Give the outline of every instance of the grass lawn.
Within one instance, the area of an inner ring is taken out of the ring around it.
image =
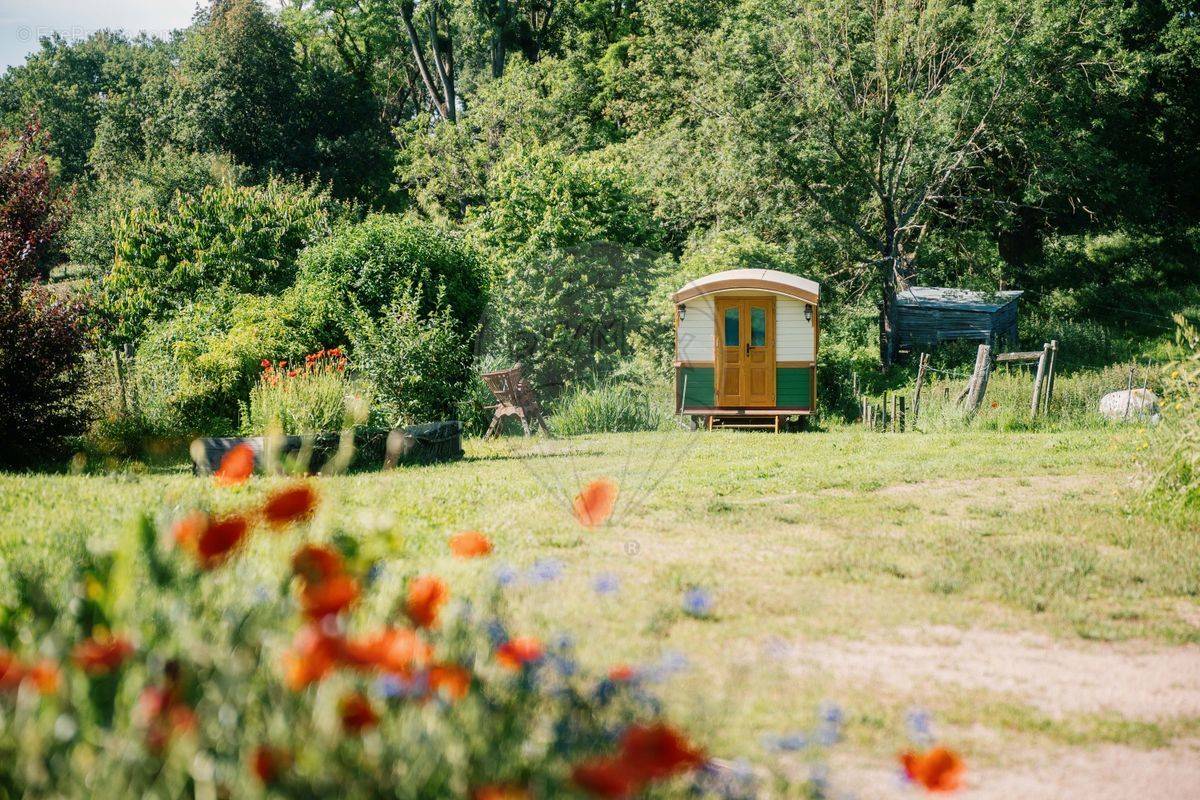
[[[1136,777],[1149,795],[1169,798],[1200,773],[1200,525],[1161,511],[1141,497],[1136,484],[1138,432],[871,434],[848,428],[828,433],[778,435],[733,432],[611,435],[548,441],[469,442],[467,459],[457,464],[319,479],[324,501],[316,527],[351,532],[382,557],[413,560],[444,575],[458,591],[492,578],[492,568],[449,559],[444,538],[459,529],[478,528],[497,544],[493,563],[525,571],[540,559],[562,562],[562,578],[537,585],[522,580],[508,590],[529,633],[573,633],[583,661],[594,666],[652,663],[671,653],[684,654],[690,666],[664,688],[673,716],[703,732],[714,753],[763,761],[762,735],[809,727],[821,700],[835,700],[847,710],[847,740],[836,760],[850,785],[889,788],[892,754],[904,744],[904,710],[918,705],[934,713],[941,736],[964,750],[977,796],[1110,796],[1099,790]],[[157,476],[0,476],[0,557],[59,563],[92,536],[112,536],[144,509],[161,515],[194,503],[235,506],[261,485],[223,491],[183,473]],[[623,494],[611,524],[595,532],[581,531],[570,514],[570,499],[583,483],[603,475],[619,481]],[[1021,780],[1045,787],[1046,751],[1095,784],[1069,784],[1068,794],[1029,792]],[[681,597],[692,586],[712,592],[714,612],[704,620],[683,613]],[[619,592],[597,595],[592,582],[603,573],[619,578]],[[1110,781],[1103,770],[1116,759],[1125,765]],[[250,558],[276,555],[267,541]]]

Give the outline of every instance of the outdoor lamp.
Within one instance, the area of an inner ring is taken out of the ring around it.
[[[686,307],[683,303],[677,306],[678,313],[680,320],[684,319],[686,315]]]
[[[804,317],[807,322],[811,322],[813,318],[813,306],[806,302],[804,310]]]

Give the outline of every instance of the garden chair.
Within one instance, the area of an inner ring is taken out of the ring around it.
[[[494,409],[494,415],[484,438],[498,436],[504,417],[515,416],[520,420],[525,437],[531,435],[531,423],[538,425],[547,435],[551,435],[540,406],[530,384],[522,375],[522,367],[519,363],[510,369],[496,372],[486,373],[482,377],[497,401],[496,405],[487,407]]]

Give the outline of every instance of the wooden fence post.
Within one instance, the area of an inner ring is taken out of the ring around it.
[[[919,416],[922,391],[928,367],[929,353],[922,353],[919,359],[918,370],[912,410],[912,420],[910,429],[915,429]]]
[[[1052,340],[1050,344],[1050,357],[1045,396],[1045,410],[1047,415],[1049,415],[1053,394],[1055,379],[1055,374],[1056,356],[1058,349],[1058,344],[1057,340]]]
[[[120,350],[113,349],[113,358],[118,388],[118,392],[122,416],[128,415],[128,406],[124,370]]]
[[[986,344],[981,344],[978,349],[976,362],[967,393],[967,414],[974,414],[985,397],[991,366],[991,347]]]
[[[897,432],[903,433],[905,430],[906,399],[902,394],[897,397],[898,406],[897,421]]]
[[[1123,419],[1128,419],[1130,407],[1136,365],[1130,367],[1127,388],[1127,400],[1123,415]]]
[[[1031,397],[1031,416],[1036,417],[1040,406],[1042,385],[1045,377],[1050,351],[1050,344],[1045,342],[1042,353],[1039,359]]]

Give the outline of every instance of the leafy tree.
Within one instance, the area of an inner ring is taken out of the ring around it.
[[[135,341],[149,322],[167,318],[192,301],[222,291],[262,294],[282,291],[294,282],[297,257],[305,247],[330,234],[334,209],[326,193],[273,179],[260,188],[224,184],[206,187],[191,195],[178,194],[168,209],[134,208],[119,224],[115,239],[115,261],[102,286],[99,305],[100,323],[119,341]]]
[[[30,121],[14,141],[10,134],[0,132],[0,304],[10,309],[18,305],[25,286],[34,279],[43,275],[44,267],[55,246],[58,235],[69,216],[69,201],[52,184],[50,169],[45,153],[49,148],[49,139],[37,121]]]
[[[493,202],[472,217],[478,239],[496,268],[496,306],[488,332],[495,348],[528,366],[533,380],[542,387],[557,389],[571,380],[611,370],[618,360],[630,352],[629,334],[641,326],[645,309],[644,300],[658,268],[660,237],[648,207],[621,170],[597,153],[575,158],[543,146],[508,156],[495,170],[489,192]]]
[[[215,0],[209,9],[202,11],[180,46],[179,77],[173,88],[180,140],[199,150],[228,152],[242,164],[266,168],[288,162],[293,146],[288,120],[296,105],[298,93],[297,65],[293,58],[293,44],[285,29],[268,13],[259,0]]]

